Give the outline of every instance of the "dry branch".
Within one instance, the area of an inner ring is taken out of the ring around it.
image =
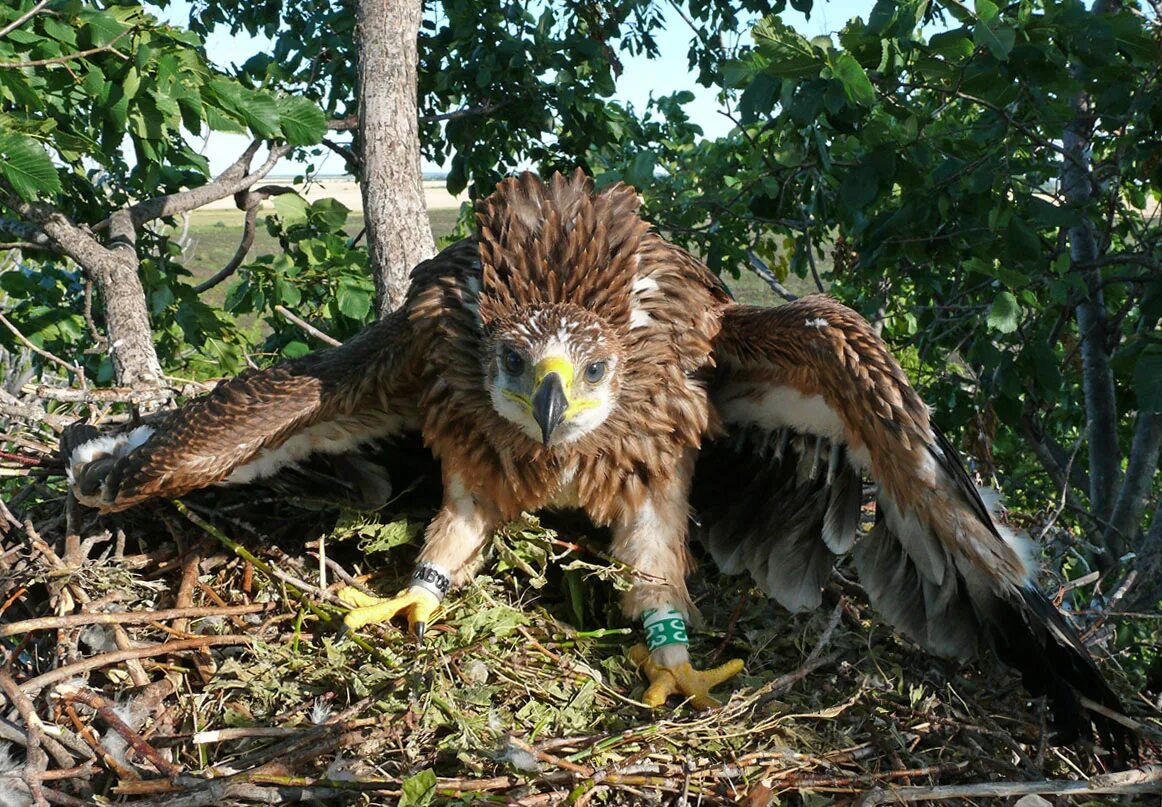
[[[902,803],[918,801],[937,801],[958,798],[1007,798],[1034,794],[1068,796],[1091,795],[1128,795],[1162,793],[1162,766],[1151,765],[1132,770],[1096,776],[1087,781],[1059,780],[1046,780],[1034,782],[983,783],[927,787],[902,787],[872,790],[858,802],[859,807],[871,807],[878,804]]]
[[[19,685],[21,690],[30,696],[34,696],[46,687],[93,670],[114,665],[132,659],[151,658],[157,656],[176,653],[213,646],[248,644],[251,640],[249,636],[235,635],[205,636],[153,645],[122,651],[109,652],[68,664],[45,673],[23,682]]]
[[[64,629],[95,624],[118,625],[145,624],[181,619],[234,616],[269,611],[272,607],[264,602],[226,607],[191,607],[152,611],[96,613],[36,618],[14,623],[0,627],[0,638],[17,635],[39,630]]]
[[[303,330],[310,335],[330,346],[340,346],[342,343],[299,317],[281,305],[276,305],[274,310],[286,319]]]

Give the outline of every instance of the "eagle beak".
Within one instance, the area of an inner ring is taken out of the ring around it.
[[[569,401],[564,391],[560,375],[555,372],[549,372],[543,378],[538,385],[532,398],[532,415],[541,428],[543,437],[543,442],[547,446],[554,430],[564,418],[569,405]]]

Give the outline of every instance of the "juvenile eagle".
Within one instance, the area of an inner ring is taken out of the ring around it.
[[[634,650],[651,683],[643,699],[654,706],[679,693],[700,707],[714,704],[708,690],[741,669],[741,660],[705,672],[692,669],[686,646],[688,539],[692,502],[701,539],[726,573],[750,572],[760,588],[791,611],[816,607],[836,556],[849,551],[872,604],[901,632],[936,654],[967,659],[984,643],[1021,671],[1030,690],[1050,694],[1063,734],[1089,724],[1080,711],[1080,695],[1116,709],[1116,700],[1072,628],[1031,582],[1032,566],[1026,543],[999,527],[895,359],[861,316],[825,296],[812,296],[772,309],[735,305],[704,265],[648,228],[633,189],[619,184],[600,191],[580,172],[543,182],[532,174],[506,180],[476,208],[478,232],[415,268],[405,305],[344,345],[233,378],[150,426],[87,441],[69,452],[70,478],[79,501],[104,511],[122,510],[154,496],[174,497],[211,484],[252,482],[317,453],[350,454],[367,444],[417,431],[442,468],[443,506],[428,527],[412,585],[386,601],[349,591],[349,629],[403,615],[420,635],[447,589],[470,582],[492,530],[525,511],[576,507],[612,531],[612,555],[640,572],[622,603],[627,617],[644,622],[649,647]],[[875,482],[877,513],[874,529],[860,536],[861,479]]]

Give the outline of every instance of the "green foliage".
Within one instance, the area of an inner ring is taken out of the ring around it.
[[[1086,430],[1074,306],[1087,295],[1084,273],[1093,267],[1071,265],[1066,232],[1079,221],[1094,222],[1115,376],[1123,456],[1130,446],[1134,410],[1159,404],[1159,296],[1162,292],[1157,204],[1162,188],[1162,168],[1154,149],[1162,119],[1157,35],[1135,11],[1095,14],[1074,3],[997,5],[983,0],[972,10],[956,2],[932,7],[944,24],[920,25],[926,4],[878,2],[866,19],[852,18],[835,39],[808,40],[775,16],[762,20],[754,29],[755,47],[724,67],[723,80],[737,99],[739,129],[724,141],[696,144],[646,190],[650,212],[670,233],[707,257],[715,271],[737,271],[754,253],[781,279],[789,272],[804,276],[833,244],[842,244],[842,260],[821,271],[832,292],[871,315],[883,309],[885,339],[903,353],[914,346],[917,377],[942,427],[956,434],[967,424],[995,445],[994,461],[978,467],[986,477],[1002,466],[1018,478],[1037,472],[1007,492],[1034,511],[1060,495],[1027,460],[1030,422],[1066,445]],[[1078,113],[1071,102],[1084,92],[1091,98],[1095,193],[1087,203],[1066,196],[1060,185],[1063,137]]]
[[[322,199],[310,204],[297,195],[285,194],[275,199],[275,215],[267,218],[267,229],[281,247],[279,254],[261,256],[241,268],[238,281],[231,286],[225,302],[226,311],[234,315],[263,314],[272,333],[261,346],[261,350],[291,358],[302,355],[309,350],[302,333],[272,311],[279,304],[294,310],[303,318],[319,323],[322,330],[335,338],[344,339],[354,335],[366,322],[370,314],[374,288],[367,271],[366,250],[353,244],[350,236],[343,229],[350,211],[334,199]]]

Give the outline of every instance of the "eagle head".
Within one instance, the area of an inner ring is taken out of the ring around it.
[[[545,447],[571,443],[602,425],[617,403],[622,350],[616,331],[595,314],[572,303],[551,303],[522,309],[492,325],[484,354],[486,383],[495,411]]]

